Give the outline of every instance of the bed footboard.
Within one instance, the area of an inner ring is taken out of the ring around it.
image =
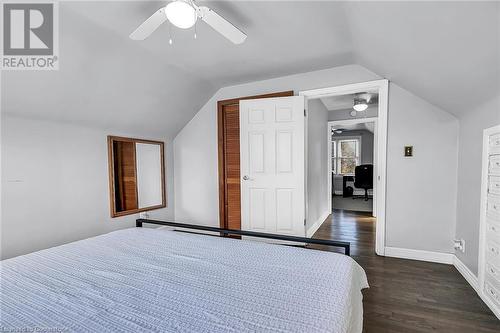
[[[214,227],[181,223],[175,222],[146,219],[136,219],[136,227],[141,227],[145,223],[182,228],[220,233],[221,236],[236,235],[279,240],[296,242],[301,243],[323,245],[343,248],[345,255],[350,256],[350,243],[348,242],[320,239],[315,239],[295,236],[274,234],[232,229],[225,229]]]

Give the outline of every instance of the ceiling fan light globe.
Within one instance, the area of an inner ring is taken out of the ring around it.
[[[185,29],[191,28],[196,22],[197,18],[197,14],[195,8],[190,4],[182,0],[178,0],[170,2],[166,5],[165,9],[165,13],[169,21],[178,28]]]
[[[365,111],[368,107],[369,106],[365,103],[358,103],[353,105],[353,109],[358,112],[360,112]]]

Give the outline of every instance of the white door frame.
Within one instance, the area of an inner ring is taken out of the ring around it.
[[[375,134],[377,137],[377,159],[375,164],[377,164],[377,181],[374,187],[376,186],[377,205],[376,210],[377,217],[376,222],[376,227],[375,252],[381,256],[385,255],[385,239],[386,235],[385,231],[386,217],[386,188],[387,134],[388,112],[388,103],[389,81],[385,79],[324,88],[301,91],[298,94],[306,97],[305,108],[307,111],[308,105],[307,100],[323,97],[349,94],[363,92],[377,89],[379,95],[377,125],[377,130]],[[306,122],[305,134],[306,136],[306,162],[307,160],[307,120]],[[307,217],[307,189],[305,196],[306,215]],[[305,168],[305,178],[307,179],[307,162]],[[306,190],[307,188],[307,181],[306,182]]]
[[[372,216],[376,217],[377,215],[377,169],[377,159],[378,155],[377,144],[378,137],[377,133],[378,125],[378,117],[372,117],[370,118],[358,118],[354,119],[342,120],[329,121],[327,130],[328,164],[328,168],[327,179],[328,189],[329,211],[332,212],[332,200],[331,196],[332,192],[332,176],[331,172],[332,168],[331,162],[332,160],[331,151],[331,127],[341,125],[351,125],[367,123],[374,123],[374,133],[373,159],[374,163],[373,186],[373,207]],[[362,149],[361,147],[362,141],[360,136],[360,150],[361,152],[360,157],[361,159]],[[356,137],[359,136],[349,136],[345,139]],[[345,137],[338,137],[342,139]]]

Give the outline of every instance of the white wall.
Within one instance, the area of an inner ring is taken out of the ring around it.
[[[2,157],[2,173],[1,194],[2,200],[1,223],[2,258],[7,258],[120,229],[135,226],[134,222],[138,215],[110,219],[108,177],[107,134],[142,137],[140,133],[119,133],[103,130],[47,121],[32,120],[2,115],[1,139]],[[150,212],[154,218],[173,218],[173,200],[172,145],[166,141],[166,168],[167,208]]]
[[[476,275],[478,270],[480,205],[481,175],[482,169],[482,148],[483,130],[490,127],[500,124],[500,96],[499,96],[488,101],[460,117],[459,152],[458,185],[456,238],[466,240],[466,252],[464,253],[457,251],[456,254],[463,263]]]
[[[392,83],[389,90],[389,100],[387,161],[386,246],[453,253],[452,240],[454,236],[456,219],[457,167],[458,141],[458,120],[450,114],[434,106]],[[404,145],[414,145],[414,158],[404,158]]]
[[[457,140],[458,123],[454,117],[392,83],[391,82],[389,101],[387,212],[386,246],[411,248],[432,251],[452,252],[452,243],[455,227],[456,201]],[[223,88],[217,92],[176,137],[174,141],[175,185],[175,212],[176,220],[218,226],[217,118],[216,113],[216,104],[218,100],[288,90],[298,91],[373,80],[381,77],[357,65],[345,66]],[[406,144],[414,144],[416,156],[412,159],[404,159],[402,147]]]
[[[328,111],[322,102],[318,99],[312,99],[308,101],[307,134],[307,179],[306,183],[307,189],[307,206],[306,229],[308,229],[320,219],[324,221],[325,215],[329,213],[328,190],[327,176],[328,168],[328,146],[327,139],[328,117]]]

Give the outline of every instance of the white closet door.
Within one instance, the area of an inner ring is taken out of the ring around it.
[[[304,167],[305,163],[304,132],[304,96],[299,96],[248,100],[240,100],[240,164],[242,178],[241,187],[241,229],[246,230],[304,236],[305,199],[304,188],[305,178]]]

